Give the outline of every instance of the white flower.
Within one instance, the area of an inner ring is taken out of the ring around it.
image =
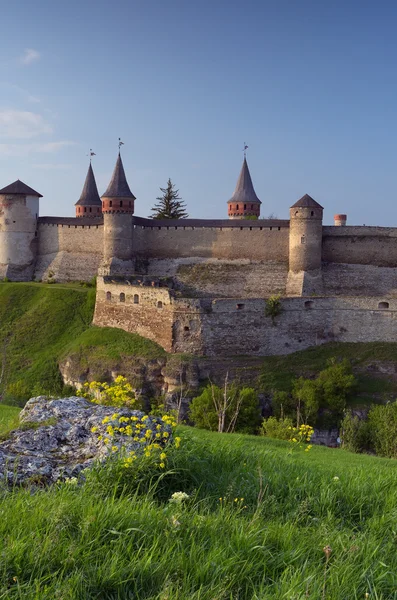
[[[186,500],[190,499],[189,498],[189,495],[183,492],[174,492],[169,500],[170,503],[181,504]]]
[[[340,480],[338,476],[334,476],[333,479],[333,481],[339,481]]]

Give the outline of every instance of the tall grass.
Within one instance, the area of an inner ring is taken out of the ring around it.
[[[172,453],[168,472],[160,476],[148,472],[138,486],[129,483],[128,477],[118,479],[111,467],[95,471],[83,486],[62,485],[47,489],[2,491],[0,534],[3,546],[0,558],[0,598],[74,599],[223,600],[364,599],[366,594],[377,600],[397,598],[397,485],[397,463],[388,460],[347,454],[343,451],[314,448],[308,453],[293,450],[288,443],[239,435],[218,434],[181,428],[183,443],[179,452]],[[168,503],[172,492],[185,491],[191,499],[180,506]],[[327,568],[323,548],[328,545],[332,548]]]

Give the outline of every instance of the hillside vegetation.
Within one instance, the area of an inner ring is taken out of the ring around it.
[[[117,353],[153,357],[165,354],[163,350],[156,344],[139,336],[116,329],[91,327],[95,300],[95,290],[74,285],[56,285],[13,283],[0,283],[0,393],[6,401],[10,399],[23,401],[32,396],[40,394],[61,394],[64,388],[58,365],[58,360],[72,352],[82,350],[89,361],[91,355],[113,358]]]
[[[0,597],[48,600],[126,599],[147,600],[364,600],[389,600],[397,598],[397,562],[395,516],[397,512],[397,462],[317,447],[308,452],[293,449],[289,443],[251,436],[219,434],[180,427],[181,449],[171,454],[168,472],[160,475],[143,471],[140,482],[117,476],[111,467],[95,470],[83,485],[60,484],[49,489],[15,489],[2,492],[0,575]],[[190,498],[178,504],[168,502],[174,492],[185,492]]]

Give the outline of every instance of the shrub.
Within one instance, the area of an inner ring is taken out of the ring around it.
[[[275,324],[275,318],[282,313],[282,305],[280,300],[280,296],[272,296],[267,299],[265,307],[265,316],[270,317],[274,326]]]
[[[292,419],[288,418],[282,418],[278,419],[275,417],[269,417],[263,421],[261,429],[261,434],[272,438],[284,440],[289,440],[291,437],[291,432],[293,428],[293,424]]]
[[[372,406],[368,416],[368,420],[375,452],[379,455],[391,458],[397,458],[397,401],[383,405]]]
[[[227,432],[239,431],[245,433],[255,433],[260,423],[260,411],[257,394],[255,390],[251,388],[240,388],[233,384],[222,389],[215,385],[210,384],[203,391],[201,395],[193,399],[189,408],[189,415],[191,419],[197,427],[214,431]]]
[[[342,444],[344,448],[352,452],[360,453],[371,449],[371,428],[369,422],[359,418],[357,415],[353,415],[352,411],[348,411],[341,424],[342,436]]]

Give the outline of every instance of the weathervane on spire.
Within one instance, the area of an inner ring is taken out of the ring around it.
[[[90,160],[90,164],[91,163],[93,155],[94,156],[96,156],[96,152],[95,154],[91,148],[90,147],[89,153],[86,155],[89,156]]]
[[[246,157],[246,150],[248,149],[248,145],[246,145],[245,141],[244,143],[243,151],[244,153],[244,160]]]
[[[124,142],[122,142],[120,137],[118,138],[119,142],[118,140],[119,153],[120,152],[121,146],[124,145]]]

